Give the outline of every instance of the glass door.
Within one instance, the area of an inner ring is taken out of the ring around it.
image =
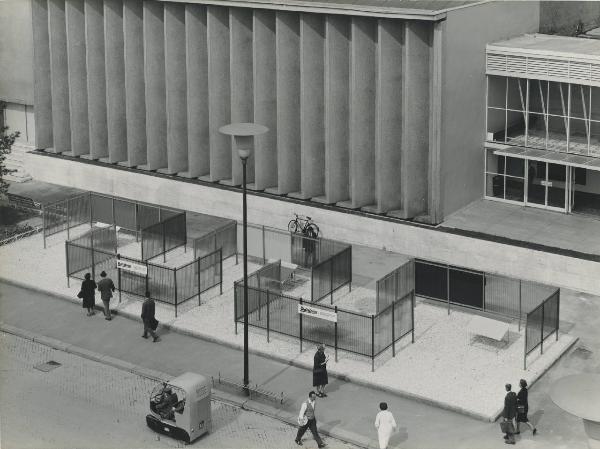
[[[566,212],[567,196],[568,185],[567,180],[567,166],[545,162],[528,160],[527,185],[527,197],[526,204],[536,207]]]

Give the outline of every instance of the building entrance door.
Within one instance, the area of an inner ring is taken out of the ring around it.
[[[526,205],[564,212],[567,212],[567,192],[568,188],[567,175],[567,166],[563,165],[540,161],[528,160],[527,185]]]

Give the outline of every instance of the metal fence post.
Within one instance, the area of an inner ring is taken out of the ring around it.
[[[269,304],[270,300],[269,295],[269,291],[268,289],[266,293],[267,297],[267,341],[269,344],[270,340],[270,306]]]
[[[220,293],[222,296],[223,292],[223,264],[222,249],[223,248],[219,249],[219,254],[220,274]]]
[[[115,199],[113,196],[111,199],[111,206],[112,220],[112,224],[116,225],[115,210]]]
[[[201,304],[201,290],[202,292],[201,285],[201,263],[199,259],[196,259],[197,270],[198,276],[198,306],[202,305]],[[235,297],[234,299],[234,304],[235,302]],[[235,312],[234,310],[234,314],[235,316]]]
[[[333,259],[330,259],[329,263],[330,265],[330,302],[332,306],[333,304],[333,270],[334,272],[333,265]]]
[[[42,205],[42,217],[43,237],[43,241],[44,249],[46,249],[46,206],[44,205]]]
[[[119,298],[119,303],[121,303],[122,296],[121,289],[121,269],[118,265],[118,262],[117,264],[118,276],[118,280]],[[117,253],[117,260],[120,260],[120,254]]]
[[[137,200],[134,204],[134,218],[135,228],[136,242],[138,242],[138,234],[140,227],[138,221],[138,205]]]
[[[162,234],[163,240],[162,238],[163,248],[163,262],[166,263],[166,222],[163,222],[162,227]]]
[[[262,229],[262,244],[263,260],[263,264],[267,263],[266,262],[266,241],[265,243],[266,237],[265,227],[263,224]]]
[[[300,349],[300,353],[302,353],[302,348],[303,328],[303,317],[302,313],[299,313],[299,331]],[[303,301],[301,297],[300,300],[300,306],[302,306]]]
[[[350,272],[349,286],[349,290],[351,293],[352,289],[352,251],[351,247],[347,250],[350,252],[349,263],[350,268],[349,272]]]
[[[334,327],[334,340],[335,354],[335,358],[336,364],[338,361],[338,322],[337,320],[338,308],[339,307],[335,306],[336,322],[335,320]]]
[[[89,192],[90,216],[89,215],[90,221],[90,227],[93,227],[93,205],[92,196],[92,192]]]
[[[392,349],[393,357],[395,357],[395,308],[396,300],[392,302],[391,312],[391,316],[392,324],[391,322],[392,336]]]
[[[415,299],[415,294],[414,289],[411,293],[411,300],[412,304],[411,311],[411,317],[412,343],[416,342],[415,341],[415,335],[414,331],[415,327],[414,323],[414,319]]]
[[[545,303],[542,303],[542,307],[541,305],[542,311],[542,316],[540,329],[541,341],[540,347],[541,349],[541,354],[543,355],[544,330],[545,310]]]
[[[65,242],[65,250],[66,268],[67,282],[67,286],[70,287],[69,272],[69,265],[68,248],[69,242]]]
[[[70,206],[70,201],[68,198],[66,201],[67,204],[66,209],[66,214],[67,232],[67,240],[70,240],[70,223],[69,219],[70,215],[70,209],[69,204]]]
[[[238,284],[234,282],[234,315],[235,333],[237,336],[238,332],[238,321],[237,319],[238,315],[237,310],[238,290]]]
[[[447,289],[447,313],[449,316],[450,312],[450,269],[448,265],[446,265],[447,273],[447,281],[446,285]]]
[[[374,315],[371,314],[371,340],[372,338],[371,344],[371,348],[372,368],[372,372],[374,372],[374,365],[375,349],[375,345],[374,341],[375,337],[374,322]]]
[[[523,370],[526,370],[526,366],[527,348],[527,323],[526,321],[525,328],[524,349],[523,368]]]
[[[147,261],[144,261],[146,265],[146,269],[145,286],[145,293],[148,297],[152,296],[150,295],[149,282],[149,266]]]
[[[558,290],[557,295],[556,315],[556,328],[555,326],[556,332],[556,341],[558,341],[559,335],[559,326],[560,306],[560,290]]]
[[[522,308],[522,280],[519,280],[519,320],[518,329],[520,333],[521,328]]]
[[[174,288],[175,308],[175,316],[177,319],[178,313],[178,304],[177,285],[177,268],[174,268],[173,270]]]
[[[95,269],[94,250],[94,233],[92,232],[90,233],[91,249],[91,259],[92,265],[91,270],[92,268],[92,279],[95,280]]]

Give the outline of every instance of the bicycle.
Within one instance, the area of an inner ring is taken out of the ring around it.
[[[300,216],[294,212],[295,218],[291,220],[288,224],[288,230],[293,233],[298,233],[300,232],[307,237],[316,238],[319,236],[319,229],[317,225],[313,223],[311,217],[304,217]]]

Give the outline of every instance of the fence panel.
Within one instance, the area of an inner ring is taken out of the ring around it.
[[[344,350],[358,354],[367,356],[371,356],[371,318],[369,317],[349,312],[338,309],[338,348]]]
[[[93,222],[98,222],[110,224],[114,224],[113,209],[113,198],[107,196],[101,195],[94,193],[90,193],[91,205],[91,217]]]
[[[142,260],[149,260],[163,253],[163,222],[159,222],[147,227],[142,230],[142,237],[141,241],[142,251]]]
[[[63,200],[62,202],[43,206],[44,236],[49,236],[67,229],[69,224],[67,212],[67,203]]]
[[[397,341],[404,336],[413,331],[414,319],[414,310],[413,306],[414,294],[412,291],[399,300],[394,303],[394,320],[395,332],[394,339]]]
[[[542,318],[543,314],[543,304],[540,304],[539,306],[527,314],[526,323],[526,340],[525,353],[526,355],[533,351],[536,347],[540,345],[541,341],[542,330],[543,322]]]
[[[269,314],[269,323],[270,331],[275,332],[294,337],[299,338],[299,320],[298,307],[299,301],[288,297],[269,292],[269,304],[268,308]],[[266,300],[265,302],[265,310],[266,308]]]
[[[137,203],[137,230],[140,231],[158,223],[161,219],[159,208],[143,204]]]
[[[112,227],[94,229],[90,232],[93,239],[92,245],[94,249],[109,252],[116,254],[117,242],[117,236],[115,226],[110,226]]]
[[[226,259],[231,256],[236,255],[238,246],[237,245],[237,224],[234,222],[232,222],[215,231],[215,250],[220,248],[222,252],[222,258]]]
[[[175,273],[173,269],[148,263],[148,278],[149,290],[153,298],[159,301],[174,305],[175,303]]]
[[[464,306],[480,309],[482,310],[484,305],[484,274],[481,272],[466,270],[451,266],[449,269],[449,290],[450,302]]]
[[[312,275],[311,298],[312,302],[318,302],[329,294],[335,291],[339,288],[351,282],[352,278],[352,265],[351,261],[352,257],[351,246],[347,246],[339,252],[327,259],[312,267]],[[330,241],[326,241],[324,245],[328,245]]]
[[[140,296],[145,297],[146,292],[147,288],[146,283],[146,276],[144,275],[122,269],[121,272],[120,288],[122,292],[130,293],[136,295]],[[130,258],[122,256],[120,258],[125,261],[132,262],[138,264],[141,262],[137,259]],[[148,288],[150,287],[148,284]]]
[[[160,220],[163,221],[167,220],[173,217],[182,213],[182,212],[177,210],[168,208],[160,207]]]
[[[177,215],[172,216],[164,221],[164,229],[163,227],[165,245],[164,252],[167,252],[180,246],[185,245],[187,241],[186,232],[186,219],[185,212]]]
[[[65,242],[66,247],[67,265],[67,277],[72,277],[80,279],[84,279],[84,273],[91,272],[92,260],[92,251],[90,247],[81,246],[71,242]]]
[[[331,286],[331,276],[333,260],[329,259],[312,268],[311,298],[312,302],[317,302],[326,297],[332,291]]]
[[[412,259],[377,281],[376,312],[378,313],[390,306],[392,302],[401,298],[414,291],[415,287],[415,276],[414,261]]]
[[[374,331],[375,342],[374,347],[375,355],[377,355],[384,351],[392,345],[393,339],[393,331],[392,326],[395,325],[395,316],[393,321],[392,318],[392,313],[393,303],[386,308],[375,315],[374,321],[375,333]]]
[[[446,265],[437,264],[420,260],[415,260],[415,293],[419,296],[446,301],[448,300],[447,292],[448,290],[448,271]]]
[[[69,215],[68,220],[68,224],[69,228],[75,227],[84,223],[89,223],[90,219],[90,209],[91,205],[90,200],[90,193],[85,193],[68,199],[68,211]]]
[[[222,263],[221,251],[220,249],[203,257],[198,260],[198,265],[200,272],[200,291],[203,292],[221,283],[222,281],[222,273],[221,269]]]
[[[544,308],[543,336],[543,339],[545,339],[550,335],[556,331],[558,331],[559,307],[559,291],[556,291],[553,295],[546,300],[543,306]]]
[[[292,254],[293,238],[289,232],[266,227],[265,228],[265,235],[264,242],[265,256],[266,260],[278,259],[288,263],[292,263],[294,259]]]
[[[247,227],[247,246],[248,258],[260,259],[262,264],[263,258],[263,243],[262,226],[252,225],[249,224]],[[241,223],[237,223],[237,240],[243,244],[243,227]],[[243,249],[240,245],[239,253],[242,254]]]
[[[526,313],[534,309],[555,293],[556,289],[557,288],[537,283],[528,281],[521,281],[522,309],[523,313]]]
[[[484,310],[515,318],[519,318],[520,308],[520,281],[502,276],[490,274],[485,274],[485,301]]]
[[[322,343],[328,346],[333,347],[335,344],[335,323],[330,321],[325,320],[305,315],[303,315],[302,322],[303,340],[309,341],[315,343]],[[339,325],[338,330],[339,332]]]
[[[131,231],[136,231],[136,204],[134,201],[130,201],[118,199],[114,198],[114,219],[116,225]]]

